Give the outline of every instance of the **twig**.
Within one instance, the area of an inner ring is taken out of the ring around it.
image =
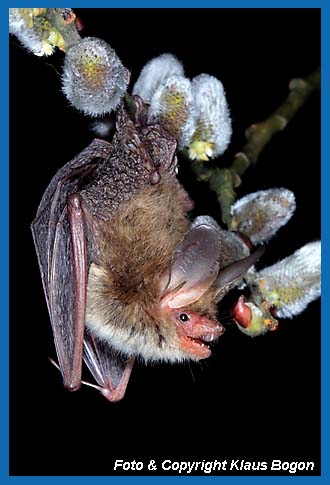
[[[195,161],[191,161],[191,166],[199,181],[208,181],[210,189],[216,193],[221,210],[223,222],[229,227],[231,227],[231,219],[230,209],[236,198],[235,189],[240,185],[242,176],[250,166],[255,165],[263,149],[276,133],[284,129],[287,124],[294,116],[314,91],[320,88],[320,67],[310,75],[304,79],[300,78],[292,79],[289,84],[289,88],[290,92],[284,102],[275,110],[273,114],[261,122],[253,124],[246,130],[245,135],[247,142],[241,151],[236,154],[231,164],[225,168],[214,167],[210,168],[204,166],[203,162]]]
[[[64,44],[60,47],[65,52],[73,45],[82,40],[77,30],[75,21],[76,17],[72,10],[68,8],[50,8],[45,10],[45,17],[50,21],[51,25],[55,27],[61,35],[63,39]]]

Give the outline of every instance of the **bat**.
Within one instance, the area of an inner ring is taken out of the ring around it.
[[[199,216],[192,223],[187,215],[194,205],[176,177],[177,161],[176,153],[177,141],[159,125],[147,125],[147,108],[137,96],[134,97],[135,115],[129,114],[123,106],[118,110],[115,133],[111,143],[97,138],[77,156],[58,171],[51,181],[42,198],[35,218],[31,226],[53,332],[59,368],[63,377],[64,386],[71,391],[79,389],[82,383],[82,362],[84,361],[95,380],[94,386],[112,403],[123,398],[136,357],[147,362],[163,361],[167,362],[198,361],[211,355],[210,344],[223,334],[225,329],[216,317],[217,303],[234,283],[238,281],[263,253],[261,246],[252,255],[237,235],[221,229],[213,219],[207,216]]]

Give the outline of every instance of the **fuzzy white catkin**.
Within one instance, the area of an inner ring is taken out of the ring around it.
[[[195,122],[193,100],[190,80],[182,76],[171,76],[160,85],[152,97],[150,104],[149,122],[160,122],[162,126],[176,137],[180,148],[186,145],[190,139],[195,129]]]
[[[49,33],[45,32],[40,20],[38,19],[33,19],[32,13],[33,9],[27,9],[11,8],[9,11],[9,32],[15,35],[24,47],[35,55],[38,56],[47,56],[52,54],[54,50],[54,46],[49,42],[50,40],[48,37]],[[23,16],[22,10],[31,10],[31,15],[29,16],[26,12]]]
[[[213,76],[206,74],[202,74],[192,79],[192,89],[194,97],[194,103],[197,127],[196,136],[199,141],[205,141],[214,145],[211,156],[214,157],[221,155],[227,148],[230,142],[232,131],[231,120],[228,106],[223,85],[218,79]],[[193,140],[196,140],[194,134]]]
[[[70,48],[65,57],[62,80],[62,89],[67,98],[75,108],[82,111],[86,114],[92,116],[100,116],[110,112],[116,108],[120,102],[127,88],[129,77],[129,72],[122,64],[115,51],[103,40],[96,38],[89,37],[82,40]]]
[[[260,271],[257,276],[256,281],[260,286],[262,292],[270,302],[274,304],[276,311],[276,316],[282,318],[291,318],[301,313],[307,306],[310,303],[319,297],[321,292],[321,241],[316,241],[307,244],[288,257],[275,264]]]
[[[184,70],[182,65],[174,55],[166,53],[154,58],[144,66],[133,88],[132,93],[141,97],[144,102],[149,102],[159,86],[166,82],[169,77],[176,76],[184,76]]]
[[[16,34],[20,32],[25,28],[27,28],[27,19],[24,17],[22,15],[19,8],[10,8],[9,11],[9,32],[12,34]]]
[[[286,224],[292,216],[295,210],[296,206],[294,193],[289,190],[284,188],[273,188],[275,189],[264,190],[249,194],[236,201],[231,208],[231,212],[235,229],[248,236],[254,245],[270,240],[282,226]]]

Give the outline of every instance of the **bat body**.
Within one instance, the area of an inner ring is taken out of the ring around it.
[[[211,353],[208,344],[224,333],[224,327],[216,320],[216,303],[233,282],[241,277],[260,255],[258,251],[250,255],[237,240],[237,236],[230,236],[209,217],[198,217],[192,224],[187,215],[192,206],[192,202],[176,178],[176,140],[158,125],[148,126],[145,122],[145,106],[135,97],[136,113],[133,121],[123,108],[118,112],[116,130],[112,143],[97,139],[55,175],[42,198],[32,229],[60,367],[65,385],[70,391],[80,388],[82,363],[83,359],[97,383],[96,387],[111,401],[117,401],[124,395],[135,357],[148,361],[165,361],[176,362],[188,359],[197,360],[209,357]]]

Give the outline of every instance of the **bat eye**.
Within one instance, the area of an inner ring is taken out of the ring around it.
[[[189,319],[189,316],[185,313],[181,313],[179,316],[179,318],[182,323],[186,323]]]

